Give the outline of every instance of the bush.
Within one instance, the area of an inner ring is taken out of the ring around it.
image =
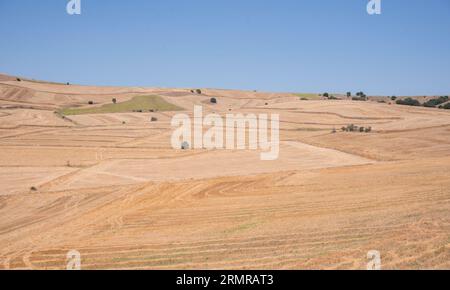
[[[19,82],[23,81],[19,78],[15,79]]]
[[[328,93],[324,93],[323,96],[324,97],[329,98],[329,94]]]
[[[347,96],[349,99],[352,95],[352,93],[351,92],[347,92]]]
[[[68,82],[65,84],[69,86],[71,84]]]
[[[448,103],[444,105],[443,108],[444,109],[450,109],[450,103]]]
[[[115,98],[113,98],[112,101],[113,104],[116,104],[117,103],[117,99]]]
[[[217,104],[217,99],[215,98],[211,98],[210,101],[210,103],[215,104]]]
[[[397,99],[396,104],[400,105],[417,106],[421,106],[421,104],[418,100],[410,98],[407,98],[403,100],[398,100]]]
[[[396,101],[397,99],[397,97],[396,96],[392,96],[391,99],[392,101]]]
[[[196,92],[198,94],[202,94],[202,91],[199,89],[197,89]]]
[[[156,122],[159,120],[155,117],[151,117],[151,122]]]
[[[338,98],[336,98],[336,97],[331,95],[331,96],[328,97],[329,100],[338,100]]]
[[[190,148],[190,146],[188,142],[186,141],[184,141],[181,146],[181,149],[184,150],[189,150]]]
[[[423,104],[424,107],[435,107],[442,104],[447,102],[448,100],[448,96],[443,96],[436,99],[433,99],[428,101]]]
[[[368,133],[370,133],[372,131],[372,127],[367,127],[366,129],[365,127],[365,132]]]
[[[37,188],[33,186],[30,188],[30,191],[37,191]]]
[[[88,103],[89,105],[93,105],[95,103],[93,101],[89,101]]]
[[[367,100],[366,96],[360,96],[358,97],[353,97],[352,100],[355,101],[367,101]]]

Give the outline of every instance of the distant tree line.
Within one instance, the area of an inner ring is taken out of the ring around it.
[[[430,108],[434,108],[438,107],[441,109],[450,109],[449,97],[447,96],[442,96],[437,98],[431,99],[422,104],[416,99],[414,99],[410,97],[404,99],[400,99],[396,101],[396,104],[400,105],[415,106],[421,106]]]

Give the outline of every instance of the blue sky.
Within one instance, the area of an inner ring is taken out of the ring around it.
[[[366,11],[367,0],[135,0],[129,1],[109,0],[82,0],[82,15],[69,16],[66,12],[67,0],[0,0],[0,72],[39,79],[84,84],[157,86],[164,87],[205,87],[294,92],[329,92],[364,91],[369,94],[400,95],[450,94],[450,0],[382,0],[382,15],[369,16]]]

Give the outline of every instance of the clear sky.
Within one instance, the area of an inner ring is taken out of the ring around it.
[[[129,1],[109,0],[81,0],[83,14],[71,16],[66,13],[67,0],[0,0],[0,72],[39,79],[83,84],[157,86],[162,87],[203,87],[295,92],[355,92],[361,90],[369,94],[400,95],[450,94],[450,0],[382,0],[382,15],[370,16],[366,11],[367,0],[133,0]]]

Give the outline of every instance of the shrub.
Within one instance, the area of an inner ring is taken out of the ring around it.
[[[15,79],[19,82],[23,81],[19,78]]]
[[[365,132],[368,133],[370,133],[372,131],[372,127],[367,127],[366,129],[365,127]]]
[[[421,104],[418,100],[410,98],[407,98],[403,100],[398,100],[397,99],[396,104],[400,105],[417,106],[421,106]]]
[[[448,101],[448,96],[441,96],[441,97],[434,99],[428,101],[423,104],[424,107],[435,107],[444,103]]]
[[[397,97],[396,96],[392,96],[391,99],[392,101],[396,101],[397,99]]]
[[[349,99],[352,95],[352,93],[351,92],[347,92],[347,96]]]
[[[199,89],[197,89],[196,92],[198,94],[202,94],[202,91]]]
[[[347,126],[347,130],[348,132],[352,132],[356,130],[357,127],[353,124],[351,124]]]
[[[37,188],[33,186],[30,188],[30,191],[37,191]]]
[[[65,84],[69,86],[71,84],[68,82]]]
[[[365,128],[364,127],[360,127],[359,130],[361,132],[365,132]]]
[[[355,101],[367,101],[367,100],[366,96],[360,96],[358,97],[353,97],[352,100]]]
[[[151,122],[156,122],[159,120],[155,117],[151,117]]]
[[[186,141],[184,141],[181,146],[182,151],[183,150],[187,150],[190,149],[190,146],[188,142]]]
[[[450,109],[450,103],[448,103],[444,105],[443,108],[444,109]]]
[[[211,98],[210,101],[210,103],[215,104],[217,104],[217,99],[215,98]]]
[[[93,105],[95,103],[93,101],[89,101],[88,103],[89,105]]]
[[[112,101],[113,104],[116,104],[117,103],[117,99],[115,98],[113,98]]]
[[[336,100],[339,99],[334,96],[332,95],[327,98],[330,100]]]
[[[325,93],[324,92],[323,97],[329,98],[329,93]]]

